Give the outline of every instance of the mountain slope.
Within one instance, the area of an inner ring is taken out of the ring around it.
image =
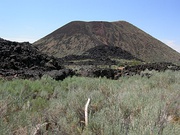
[[[129,23],[124,21],[112,22],[103,22],[99,21],[89,22],[75,21],[67,24],[41,39],[35,42],[33,45],[37,46],[42,52],[59,57],[62,57],[70,55],[81,55],[91,49],[100,45],[118,47],[126,51],[138,59],[148,62],[178,62],[180,59],[180,54],[160,41],[154,38],[148,34],[133,25]]]

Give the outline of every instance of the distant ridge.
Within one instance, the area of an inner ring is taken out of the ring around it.
[[[133,25],[125,21],[109,22],[97,21],[89,22],[77,21],[73,21],[56,30],[43,38],[35,42],[33,45],[37,47],[42,51],[50,55],[53,55],[57,57],[64,57],[70,55],[81,55],[89,50],[93,48],[101,45],[108,46],[112,46],[120,48],[125,51],[126,51],[138,59],[142,60],[146,62],[180,62],[180,54],[165,44],[150,35]]]

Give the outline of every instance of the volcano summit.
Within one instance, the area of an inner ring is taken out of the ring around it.
[[[104,47],[108,46],[117,48],[121,49],[120,53],[125,52],[129,54],[133,57],[140,60],[147,62],[178,62],[180,59],[180,54],[165,44],[150,35],[133,25],[125,21],[109,22],[97,21],[89,22],[77,21],[73,21],[56,30],[50,34],[32,44],[40,49],[39,50],[46,53],[60,58],[70,55],[76,55],[81,56],[79,55],[87,54],[87,52],[92,52],[92,50],[98,48],[103,45]],[[95,52],[102,54],[102,52]],[[112,55],[108,57],[113,57]]]

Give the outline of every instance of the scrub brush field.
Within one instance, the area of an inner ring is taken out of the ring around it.
[[[0,134],[3,135],[180,135],[180,71],[168,71],[162,72],[150,71],[152,76],[149,78],[138,75],[122,77],[117,80],[112,80],[105,78],[69,77],[61,81],[55,81],[51,77],[44,75],[40,80],[30,80],[16,79],[10,80],[0,79]],[[89,97],[91,101],[88,107],[88,125],[85,126],[85,122],[84,107]]]

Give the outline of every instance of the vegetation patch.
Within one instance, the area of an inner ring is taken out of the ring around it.
[[[122,77],[118,80],[111,80],[104,78],[69,77],[61,81],[56,81],[46,75],[39,80],[26,80],[16,79],[9,81],[1,79],[0,84],[0,134],[3,135],[12,134],[16,135],[35,134],[61,134],[65,135],[76,134],[91,134],[106,135],[113,134],[118,135],[120,134],[125,135],[129,134],[138,135],[142,134],[179,135],[180,123],[180,96],[179,89],[180,71],[172,71],[158,72],[154,71],[150,74],[154,74],[149,78],[138,75],[135,75],[131,77]],[[85,125],[84,107],[89,97],[91,100],[88,110],[88,126]]]

